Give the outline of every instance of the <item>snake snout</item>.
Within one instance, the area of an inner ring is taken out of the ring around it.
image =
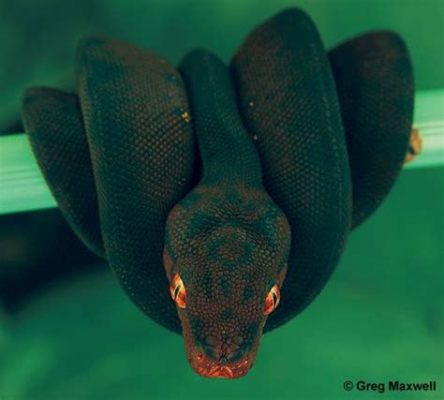
[[[229,354],[229,353],[213,356],[216,354],[205,351],[201,348],[197,348],[190,359],[190,363],[193,369],[200,375],[206,377],[210,377],[227,378],[231,379],[241,377],[246,375],[253,364],[253,357],[248,353],[244,353],[243,357],[237,359],[237,361],[233,362],[233,353]]]
[[[194,343],[189,359],[192,368],[199,374],[205,377],[236,378],[246,375],[251,368],[253,364],[255,352],[251,347],[251,343],[248,343],[239,336],[222,340],[218,340],[213,336],[208,336],[204,342]]]
[[[216,345],[204,345],[200,346],[204,354],[209,358],[222,364],[226,364],[231,362],[235,362],[241,359],[248,349],[245,345],[240,345],[229,339],[227,341],[221,342]]]

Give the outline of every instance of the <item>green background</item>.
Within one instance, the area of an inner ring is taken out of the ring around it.
[[[109,271],[102,268],[50,287],[13,314],[4,312],[0,319],[0,399],[272,399],[444,399],[444,168],[405,171],[392,193],[373,218],[355,232],[333,278],[317,300],[301,315],[280,329],[264,336],[255,366],[246,378],[234,381],[203,379],[192,372],[185,358],[181,337],[171,334],[145,318],[123,295]],[[308,11],[316,22],[327,47],[368,29],[387,28],[399,31],[410,47],[415,67],[418,90],[444,87],[444,2],[433,0],[416,1],[324,0],[286,1],[233,0],[229,1],[146,1],[2,0],[0,4],[0,41],[2,48],[0,67],[0,128],[14,123],[22,89],[31,84],[50,84],[70,87],[71,63],[76,40],[86,32],[104,33],[142,45],[176,62],[192,47],[205,46],[228,60],[248,32],[257,24],[285,7],[297,5]],[[396,379],[409,382],[437,380],[438,391],[429,393],[345,392],[342,386],[348,380],[380,383]],[[53,238],[48,236],[45,242],[50,252]]]

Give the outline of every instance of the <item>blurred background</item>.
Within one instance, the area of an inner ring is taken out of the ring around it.
[[[373,392],[343,391],[343,381],[385,382],[397,379],[409,382],[437,380],[438,391],[429,393],[384,393],[384,399],[443,399],[444,392],[444,167],[403,171],[395,188],[378,212],[351,236],[347,249],[332,279],[316,301],[297,318],[263,338],[256,364],[247,377],[236,381],[208,380],[193,374],[186,360],[181,337],[168,332],[143,316],[122,293],[108,268],[96,259],[77,241],[55,209],[0,216],[0,399],[271,399],[373,399],[381,394]],[[98,33],[120,38],[150,49],[176,63],[190,49],[197,46],[207,47],[227,61],[254,26],[286,7],[297,6],[304,8],[314,19],[328,48],[343,40],[366,30],[388,28],[401,33],[410,48],[416,72],[417,90],[444,88],[444,0],[273,0],[126,0],[0,0],[0,130],[3,134],[22,131],[19,119],[21,93],[29,85],[49,85],[70,89],[73,80],[72,61],[76,42],[83,34]]]

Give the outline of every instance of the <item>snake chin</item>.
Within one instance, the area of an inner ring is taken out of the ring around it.
[[[251,368],[253,364],[253,359],[248,355],[239,361],[231,363],[216,362],[207,357],[202,352],[198,352],[189,360],[193,370],[203,377],[212,378],[220,378],[233,379],[245,376]]]

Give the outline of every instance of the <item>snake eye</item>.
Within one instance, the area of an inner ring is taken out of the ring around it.
[[[265,301],[264,314],[264,315],[268,315],[276,309],[279,303],[280,299],[280,292],[279,287],[276,283],[271,289],[268,294]]]
[[[170,288],[170,293],[172,298],[175,302],[178,307],[182,309],[185,309],[186,305],[186,290],[183,282],[179,275],[179,274],[176,273],[173,277],[171,281]]]

